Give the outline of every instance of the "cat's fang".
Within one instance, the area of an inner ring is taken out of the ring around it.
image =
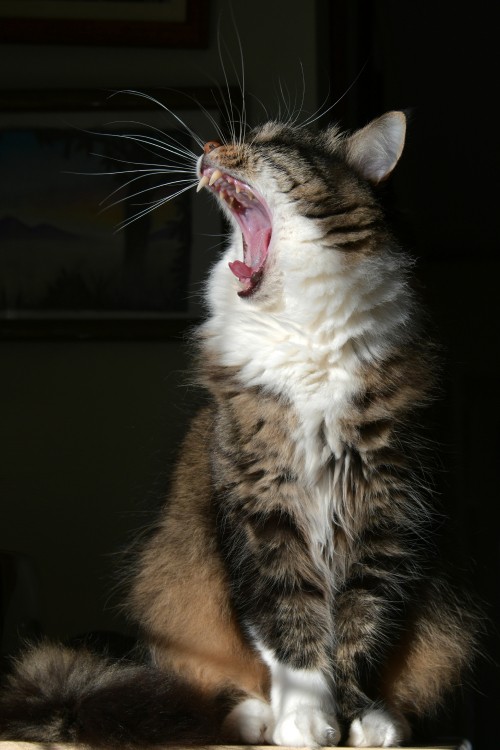
[[[224,175],[222,173],[220,170],[216,169],[212,174],[209,179],[209,183],[208,181],[209,186],[215,185],[213,184]]]
[[[203,175],[200,180],[197,186],[196,191],[196,192],[200,192],[202,188],[203,188],[208,185],[209,185],[209,178],[207,175]]]

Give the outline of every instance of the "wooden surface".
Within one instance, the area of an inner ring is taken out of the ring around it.
[[[60,743],[39,743],[6,741],[0,741],[0,750],[89,750],[88,746]],[[166,750],[244,750],[245,746],[239,745],[191,745],[187,746],[175,745],[164,746]],[[443,745],[421,746],[417,748],[405,748],[405,750],[460,750],[460,744],[455,744],[451,745]],[[270,750],[270,745],[260,746],[252,745],[250,750]],[[375,750],[375,748],[366,748],[363,750]],[[297,748],[285,749],[288,750],[301,750]],[[157,750],[161,750],[160,746],[157,746]],[[342,748],[337,749],[342,750]]]

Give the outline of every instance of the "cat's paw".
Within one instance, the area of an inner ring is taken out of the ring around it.
[[[279,745],[298,747],[304,747],[333,746],[337,745],[340,739],[340,732],[335,716],[327,715],[316,707],[302,705],[296,708],[291,712],[280,717],[272,734],[271,740],[274,744]]]
[[[256,698],[248,698],[233,708],[224,721],[222,728],[223,741],[240,742],[247,744],[261,744],[272,741],[271,739],[275,724],[270,704]]]
[[[403,740],[407,739],[409,733],[409,729],[404,719],[396,719],[383,709],[374,709],[369,711],[363,716],[354,720],[351,725],[346,745],[350,747],[398,747]]]

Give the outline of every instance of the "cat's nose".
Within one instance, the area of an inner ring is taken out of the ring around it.
[[[215,141],[209,141],[204,145],[203,149],[205,154],[209,153],[215,149],[221,146],[222,145],[218,142],[214,140]]]

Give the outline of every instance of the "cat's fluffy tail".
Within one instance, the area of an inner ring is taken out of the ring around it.
[[[115,662],[84,649],[76,650],[53,644],[43,644],[27,651],[16,660],[13,670],[4,681],[0,694],[0,739],[42,742],[72,742],[104,747],[162,744],[174,741],[186,742],[215,741],[220,720],[221,704],[215,705],[184,682],[149,665],[123,661]]]

